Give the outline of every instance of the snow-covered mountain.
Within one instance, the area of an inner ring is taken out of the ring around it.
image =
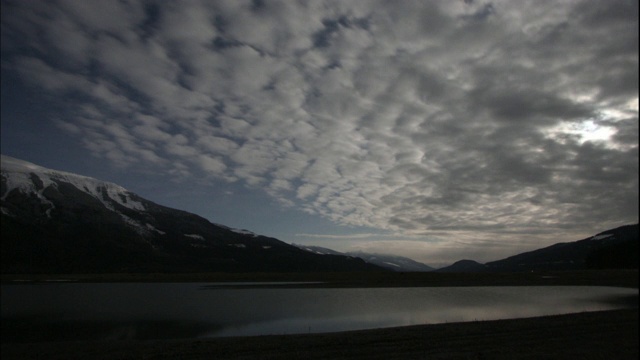
[[[51,219],[51,213],[55,208],[55,201],[64,189],[59,187],[72,187],[83,192],[100,203],[106,208],[119,214],[124,218],[124,214],[117,209],[124,208],[139,211],[146,211],[145,206],[139,200],[135,200],[137,196],[118,185],[79,175],[61,171],[52,170],[24,161],[3,155],[1,155],[2,182],[0,192],[3,203],[1,207],[2,213],[8,215],[13,215],[10,209],[14,205],[9,202],[4,203],[10,195],[20,193],[39,200],[41,206],[39,210],[44,212],[47,217]],[[130,225],[139,225],[133,223]]]
[[[45,168],[31,163],[2,155],[1,160],[0,206],[2,221],[2,273],[52,272],[57,273],[90,272],[194,272],[217,271],[357,271],[382,270],[357,258],[335,255],[328,257],[310,253],[276,239],[212,223],[197,215],[159,205],[143,198],[115,184],[84,176]]]
[[[330,249],[322,247],[296,244],[293,245],[313,253],[323,255],[344,255],[362,259],[363,260],[368,263],[398,272],[427,272],[435,269],[423,263],[418,262],[412,259],[400,256],[387,254],[368,253],[360,251],[354,252],[347,252],[343,253]]]

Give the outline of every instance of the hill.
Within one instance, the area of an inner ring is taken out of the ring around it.
[[[487,266],[472,260],[464,259],[466,260],[460,260],[449,266],[436,270],[436,272],[451,272],[455,273],[474,272],[483,272],[487,270]]]
[[[627,225],[601,232],[591,237],[574,242],[560,243],[536,250],[519,254],[501,260],[485,263],[488,271],[521,271],[544,270],[578,270],[592,268],[638,268],[638,224]]]

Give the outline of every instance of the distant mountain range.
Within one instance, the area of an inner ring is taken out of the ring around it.
[[[341,253],[334,250],[316,246],[295,245],[312,253],[321,254],[347,255],[358,257],[369,263],[395,271],[414,272],[424,272],[428,271],[456,273],[473,272],[511,272],[551,270],[611,269],[638,268],[639,263],[638,234],[638,223],[604,231],[585,239],[573,242],[559,243],[543,248],[519,254],[503,259],[483,264],[469,259],[460,260],[446,267],[435,269],[425,264],[400,256],[354,252]]]
[[[313,253],[324,255],[328,254],[337,255],[342,255],[351,256],[363,259],[365,262],[397,272],[426,272],[435,270],[434,268],[406,257],[387,254],[368,253],[360,251],[356,252],[340,252],[323,247],[292,244],[298,247]]]
[[[71,173],[53,170],[2,155],[0,191],[1,205],[1,273],[60,273],[239,272],[399,271],[403,272],[434,271],[432,267],[405,257],[359,252],[343,253],[315,246],[291,245],[276,239],[213,223],[197,215],[159,205],[143,198],[115,184]],[[461,260],[436,272],[466,272],[638,268],[638,223],[605,231],[583,240],[557,244],[484,264],[469,260]]]
[[[200,216],[156,204],[114,184],[75,174],[48,169],[14,158],[2,156],[0,192],[1,200],[1,273],[115,273],[250,271],[261,272],[384,271],[384,269],[352,256],[314,254],[276,239],[212,223]]]

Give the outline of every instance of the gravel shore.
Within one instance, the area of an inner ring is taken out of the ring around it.
[[[639,354],[638,327],[638,309],[626,309],[520,319],[426,325],[336,333],[223,338],[190,340],[152,341],[72,342],[27,344],[2,344],[2,359],[243,359],[484,359],[637,359]]]

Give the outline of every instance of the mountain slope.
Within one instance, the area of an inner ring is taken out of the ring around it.
[[[623,226],[605,231],[588,238],[573,242],[559,243],[540,249],[523,253],[500,260],[486,263],[487,269],[493,271],[520,271],[543,270],[567,270],[593,268],[638,268],[638,224]]]
[[[322,256],[305,251],[275,239],[215,224],[197,215],[159,205],[142,198],[118,185],[79,175],[49,169],[2,155],[0,188],[1,210],[2,273],[159,272],[264,271],[360,271],[383,270],[356,258],[336,255]]]

